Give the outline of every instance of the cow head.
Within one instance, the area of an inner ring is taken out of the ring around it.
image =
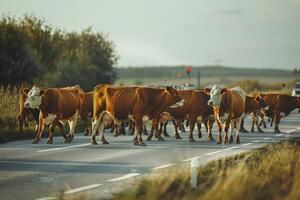
[[[264,100],[261,94],[260,94],[255,97],[255,101],[262,107],[260,108],[266,108],[266,110],[268,106]]]
[[[210,95],[210,98],[207,104],[210,106],[216,107],[220,107],[221,102],[223,94],[228,90],[225,88],[223,88],[219,85],[215,85],[210,89],[211,88],[206,88],[204,89],[205,93],[206,93]]]
[[[181,107],[184,105],[184,101],[180,96],[178,93],[178,92],[175,88],[171,86],[172,87],[167,86],[169,87],[166,87],[165,92],[167,94],[166,97],[166,101],[169,102],[174,102],[170,107],[170,108],[174,108]]]
[[[24,105],[25,109],[26,108],[38,109],[41,103],[42,97],[43,96],[45,91],[41,88],[37,86],[33,86],[31,90],[29,91],[27,96],[28,96],[26,101]]]

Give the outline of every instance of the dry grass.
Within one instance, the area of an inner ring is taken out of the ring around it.
[[[16,119],[17,115],[19,112],[19,101],[18,90],[16,87],[10,88],[11,87],[5,88],[1,86],[0,89],[0,126],[2,129],[5,128],[13,129],[17,127],[17,123]]]
[[[138,199],[162,199],[166,200],[187,199],[207,199],[222,200],[226,199],[230,200],[241,199],[299,199],[300,195],[300,141],[286,141],[279,144],[269,145],[255,151],[238,155],[233,157],[211,162],[203,167],[199,168],[198,180],[199,184],[195,190],[191,190],[189,183],[189,173],[184,173],[174,176],[170,176],[168,172],[166,175],[155,176],[143,180],[135,187],[131,190],[114,195],[113,200]]]

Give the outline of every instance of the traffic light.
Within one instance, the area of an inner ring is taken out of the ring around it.
[[[188,76],[189,74],[190,76],[191,68],[190,66],[186,66],[185,70]]]

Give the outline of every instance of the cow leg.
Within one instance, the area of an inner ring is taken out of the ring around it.
[[[202,131],[201,133],[202,123],[201,122],[197,122],[198,138],[202,138]]]
[[[231,119],[227,119],[224,130],[225,133],[224,138],[224,144],[227,144],[228,142],[228,132],[230,128],[230,133],[231,135],[232,127],[234,126],[230,127],[231,126]],[[232,124],[233,126],[234,124],[235,123]]]
[[[245,133],[249,133],[249,131],[245,129],[244,124],[244,118],[243,118],[240,125],[240,132]]]
[[[208,136],[208,140],[210,141],[214,141],[215,140],[212,135],[212,128],[214,121],[213,119],[208,119],[206,123],[207,130]]]
[[[175,136],[174,134],[175,139],[182,139],[178,132],[178,124],[176,120],[172,119],[172,122],[174,126]]]
[[[126,135],[125,127],[125,123],[123,121],[120,125],[120,132],[119,130],[120,134],[121,135]]]
[[[241,121],[242,121],[244,117],[242,115],[241,118],[237,121],[236,126],[236,131],[235,129],[236,133],[236,143],[239,144],[240,144],[239,129],[240,131]]]
[[[91,131],[89,125],[88,118],[88,114],[86,113],[82,113],[81,115],[81,119],[82,119],[84,124],[85,130],[84,136],[87,136],[91,134]]]
[[[164,122],[161,121],[160,124],[160,132],[162,132],[165,137],[170,137],[168,133],[167,132],[166,127],[168,123],[168,121]]]
[[[184,125],[184,121],[180,121],[180,127],[181,133],[186,133],[185,126]]]
[[[263,131],[259,125],[258,120],[258,116],[256,116],[255,120],[254,120],[258,131],[259,133],[263,133]],[[261,119],[262,121],[264,120],[262,119]],[[253,126],[254,126],[254,125],[253,124]],[[253,129],[254,129],[254,128],[253,127]]]
[[[223,126],[221,122],[220,123],[218,119],[217,121],[218,129],[218,138],[216,142],[217,144],[221,144],[222,143],[222,139],[221,135],[223,130]]]
[[[191,142],[195,142],[194,138],[193,137],[193,133],[196,121],[196,117],[195,116],[191,116],[189,120],[190,120],[189,127],[190,125],[189,138],[190,143]]]
[[[55,129],[56,125],[58,121],[58,120],[55,119],[49,127],[49,134],[47,142],[47,144],[52,144],[53,142],[53,133]]]
[[[19,129],[20,133],[20,137],[23,138],[23,129],[24,115],[24,111],[20,113],[17,117],[17,122]]]
[[[150,133],[147,138],[146,141],[151,141],[152,138],[154,134],[154,125],[152,120],[152,122],[150,132]]]
[[[185,126],[188,127],[189,125],[189,119],[186,119],[185,122]]]
[[[97,113],[96,118],[93,119],[92,126],[91,144],[95,145],[98,144],[96,140],[96,134],[98,129],[99,131],[99,127],[101,123],[104,123],[101,118],[103,114],[101,113],[99,116]],[[103,124],[103,128],[104,130],[104,126]],[[100,136],[100,131],[99,134]]]
[[[270,127],[273,127],[273,124],[275,116],[272,116],[271,118]]]
[[[63,125],[59,120],[56,125],[60,128],[62,136],[65,138],[66,138],[66,134],[65,134]]]
[[[254,127],[256,123],[257,125],[257,116],[256,112],[254,112],[252,113],[251,122],[251,132],[255,132]]]
[[[148,133],[145,123],[143,126],[143,133],[144,135],[148,135]]]
[[[142,139],[142,128],[143,124],[142,117],[138,117],[136,118],[135,119],[135,128],[136,140],[134,141],[134,145],[143,146],[145,146],[145,144]]]
[[[155,133],[156,137],[158,140],[159,141],[165,141],[163,137],[161,137],[161,132],[158,127],[159,123],[159,120],[157,119],[153,119],[153,123],[152,123]]]
[[[38,128],[35,138],[32,143],[35,144],[39,143],[40,139],[41,139],[41,135],[44,129],[45,123],[44,125],[44,120],[42,116],[42,115],[41,113],[39,117]]]
[[[230,126],[228,131],[229,131],[230,136],[229,137],[229,141],[227,142],[232,143],[233,143],[233,141],[232,130],[235,129],[236,131],[238,126],[236,122],[231,122]],[[225,145],[226,143],[225,142],[225,138],[224,141]]]
[[[274,128],[274,133],[281,133],[281,131],[279,129],[279,125],[281,118],[280,113],[276,113],[274,116],[275,125]],[[273,117],[272,120],[273,122]]]

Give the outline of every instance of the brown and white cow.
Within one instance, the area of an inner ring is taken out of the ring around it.
[[[181,123],[186,119],[188,119],[189,123],[190,130],[189,133],[189,140],[190,142],[194,142],[193,133],[195,126],[196,122],[198,124],[197,125],[201,124],[203,120],[209,119],[210,116],[213,115],[213,111],[211,107],[207,105],[207,103],[209,99],[209,95],[208,95],[202,90],[179,90],[178,92],[181,97],[185,100],[185,102],[184,106],[177,108],[168,108],[168,109],[164,111],[167,112],[171,115],[172,121],[174,125],[175,131],[175,138],[177,139],[181,139],[181,138],[178,132],[178,129]],[[209,130],[208,131],[208,136],[209,140],[214,140],[211,133],[211,129]],[[198,137],[200,138],[202,137],[201,128],[198,126]]]
[[[26,100],[27,100],[29,89],[27,88],[21,88],[19,94],[19,105],[20,111],[17,117],[18,126],[20,131],[21,136],[23,136],[23,126],[24,122],[25,124],[29,121],[34,121],[36,125],[35,127],[35,131],[34,135],[35,137],[38,130],[39,118],[40,111],[39,109],[25,108],[24,105]],[[58,125],[60,129],[63,136],[64,136],[63,125],[60,123],[56,124]]]
[[[264,100],[261,94],[253,94],[253,96],[248,96],[247,94],[245,101],[245,115],[241,123],[240,132],[248,133],[248,132],[244,127],[244,118],[249,115],[251,113],[256,112],[262,109],[267,107],[267,105]],[[258,123],[257,120],[252,120],[252,123]]]
[[[147,120],[157,118],[167,107],[173,107],[182,106],[184,103],[183,99],[180,97],[176,89],[169,87],[165,89],[160,89],[145,87],[111,87],[108,85],[97,85],[94,90],[94,115],[93,119],[91,143],[93,144],[97,144],[95,137],[96,130],[98,129],[100,137],[100,141],[104,144],[108,143],[105,139],[103,131],[105,125],[110,121],[114,121],[117,125],[122,121],[128,120],[128,118],[135,121],[135,132],[134,145],[144,145],[141,134],[142,134],[142,130],[143,122]]]
[[[80,87],[78,86],[62,88],[42,88],[37,86],[33,86],[29,92],[28,97],[25,103],[25,108],[40,109],[39,122],[39,127],[35,138],[33,143],[39,143],[41,136],[45,124],[47,125],[51,124],[50,129],[49,135],[47,143],[50,144],[53,142],[53,132],[56,125],[60,122],[64,122],[68,121],[70,126],[70,131],[66,138],[65,142],[71,142],[74,137],[75,128],[76,126],[78,117],[82,107],[84,97],[84,93]]]
[[[244,116],[245,108],[245,103],[246,93],[239,87],[229,89],[221,87],[221,86],[216,84],[211,88],[205,88],[206,93],[210,95],[210,100],[208,101],[208,105],[213,107],[216,122],[217,121],[219,133],[218,135],[217,144],[222,144],[222,139],[221,135],[225,122],[225,129],[224,144],[228,143],[228,131],[230,128],[230,136],[229,143],[233,142],[232,132],[232,128],[235,127],[236,131],[236,143],[240,143],[239,131],[241,122]]]
[[[280,133],[279,126],[280,120],[285,117],[289,115],[292,111],[298,108],[300,108],[300,97],[293,96],[282,94],[262,94],[263,96],[264,101],[265,101],[269,108],[265,110],[267,117],[274,119],[275,123],[274,130],[275,133]]]

